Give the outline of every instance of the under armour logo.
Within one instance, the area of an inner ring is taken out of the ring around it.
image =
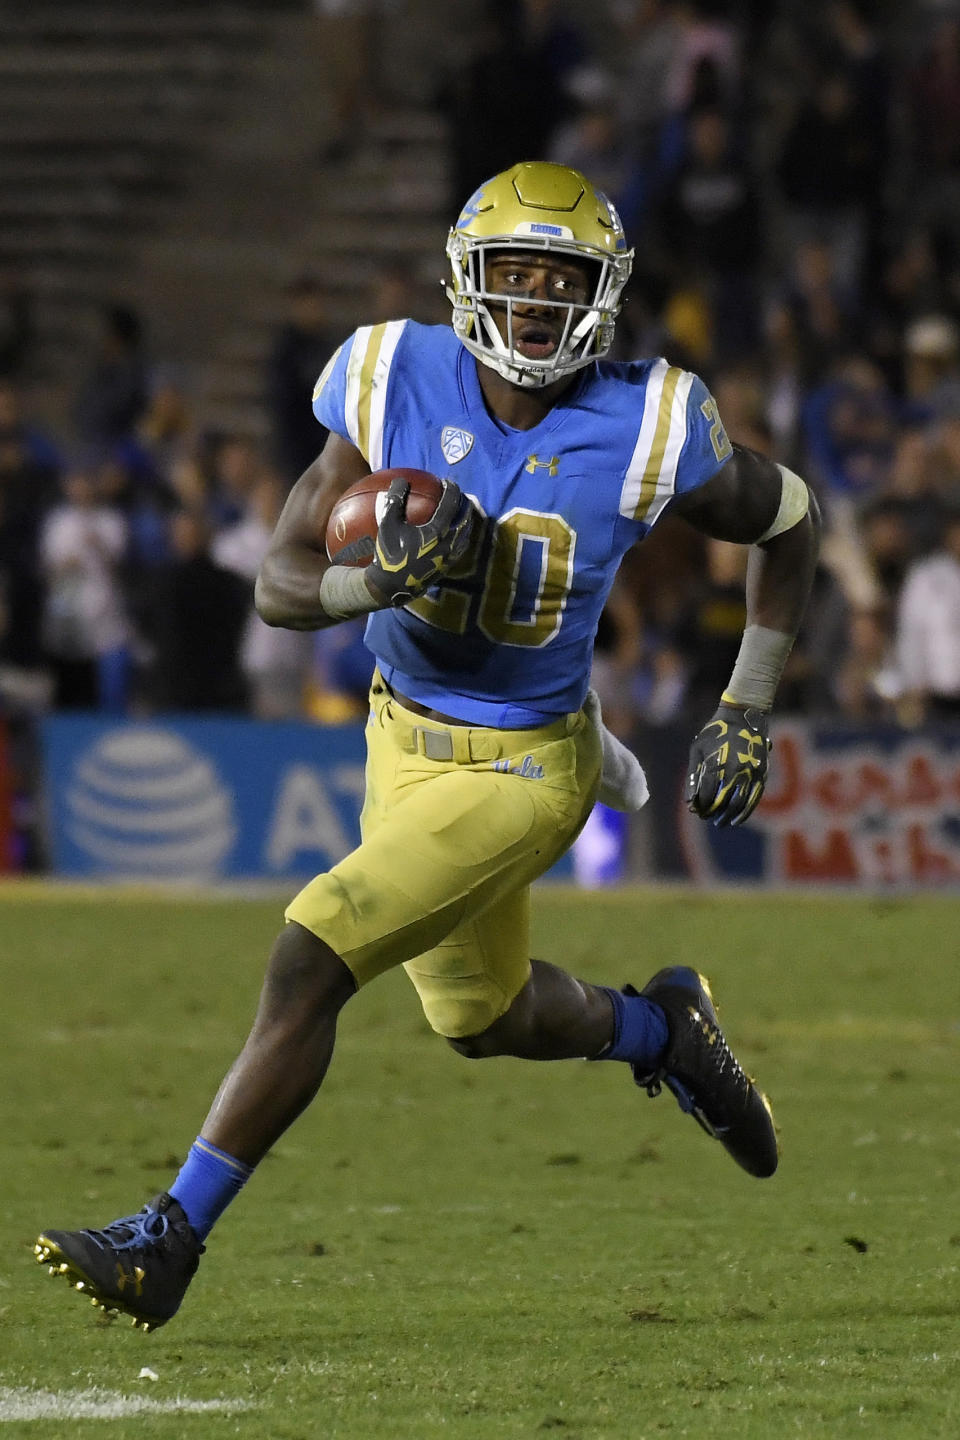
[[[527,465],[524,467],[527,473],[533,474],[540,468],[546,469],[551,477],[557,476],[559,466],[559,457],[553,456],[548,460],[541,461],[535,453],[527,457]]]
[[[146,1272],[141,1266],[134,1266],[132,1272],[125,1271],[120,1261],[117,1261],[116,1266],[118,1291],[123,1295],[128,1285],[132,1285],[134,1297],[140,1297],[142,1293],[142,1283]]]
[[[746,750],[738,750],[737,758],[740,763],[756,767],[761,763],[765,748],[763,736],[743,729],[738,732],[738,739],[746,746]]]

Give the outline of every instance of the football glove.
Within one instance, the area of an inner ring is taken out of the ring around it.
[[[420,526],[407,522],[404,514],[410,485],[397,476],[391,483],[377,533],[374,559],[364,572],[367,581],[391,606],[401,606],[420,595],[461,559],[469,545],[475,509],[456,484],[443,480],[443,494],[431,519]]]
[[[767,713],[755,708],[744,709],[722,702],[714,716],[695,738],[691,747],[685,793],[686,804],[695,815],[712,820],[716,826],[740,825],[749,818],[761,798],[767,778],[769,748]]]

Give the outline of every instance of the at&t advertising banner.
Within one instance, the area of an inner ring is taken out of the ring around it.
[[[291,723],[263,724],[243,719],[158,718],[147,723],[112,723],[84,715],[47,718],[42,731],[48,828],[52,866],[56,873],[89,878],[117,877],[208,882],[230,877],[306,878],[334,864],[357,844],[363,785],[364,744],[362,726],[322,727]]]

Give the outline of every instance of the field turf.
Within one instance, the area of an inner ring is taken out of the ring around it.
[[[0,1437],[134,1436],[138,1439],[375,1440],[646,1440],[656,1437],[952,1437],[960,1436],[960,1108],[960,899],[702,897],[675,891],[593,896],[543,888],[536,903],[535,951],[591,979],[641,983],[662,964],[683,959],[710,975],[728,1037],[773,1098],[784,1152],[777,1177],[750,1179],[664,1095],[651,1103],[619,1065],[465,1062],[430,1035],[403,975],[386,976],[348,1007],[324,1095],[280,1143],[216,1231],[180,1316],[150,1337],[99,1319],[89,1304],[35,1264],[30,1247],[40,1227],[106,1223],[169,1183],[248,1024],[282,902],[9,889],[0,894],[0,1175]]]

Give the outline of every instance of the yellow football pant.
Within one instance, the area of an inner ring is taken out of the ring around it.
[[[310,881],[286,909],[286,916],[320,937],[346,962],[360,986],[402,962],[419,994],[427,1020],[436,1032],[454,1038],[478,1034],[506,1011],[529,977],[529,885],[558,859],[578,835],[591,809],[599,781],[601,757],[599,734],[580,711],[544,727],[520,732],[438,724],[402,708],[375,674],[367,732],[366,792],[361,820],[362,844],[329,871]]]

